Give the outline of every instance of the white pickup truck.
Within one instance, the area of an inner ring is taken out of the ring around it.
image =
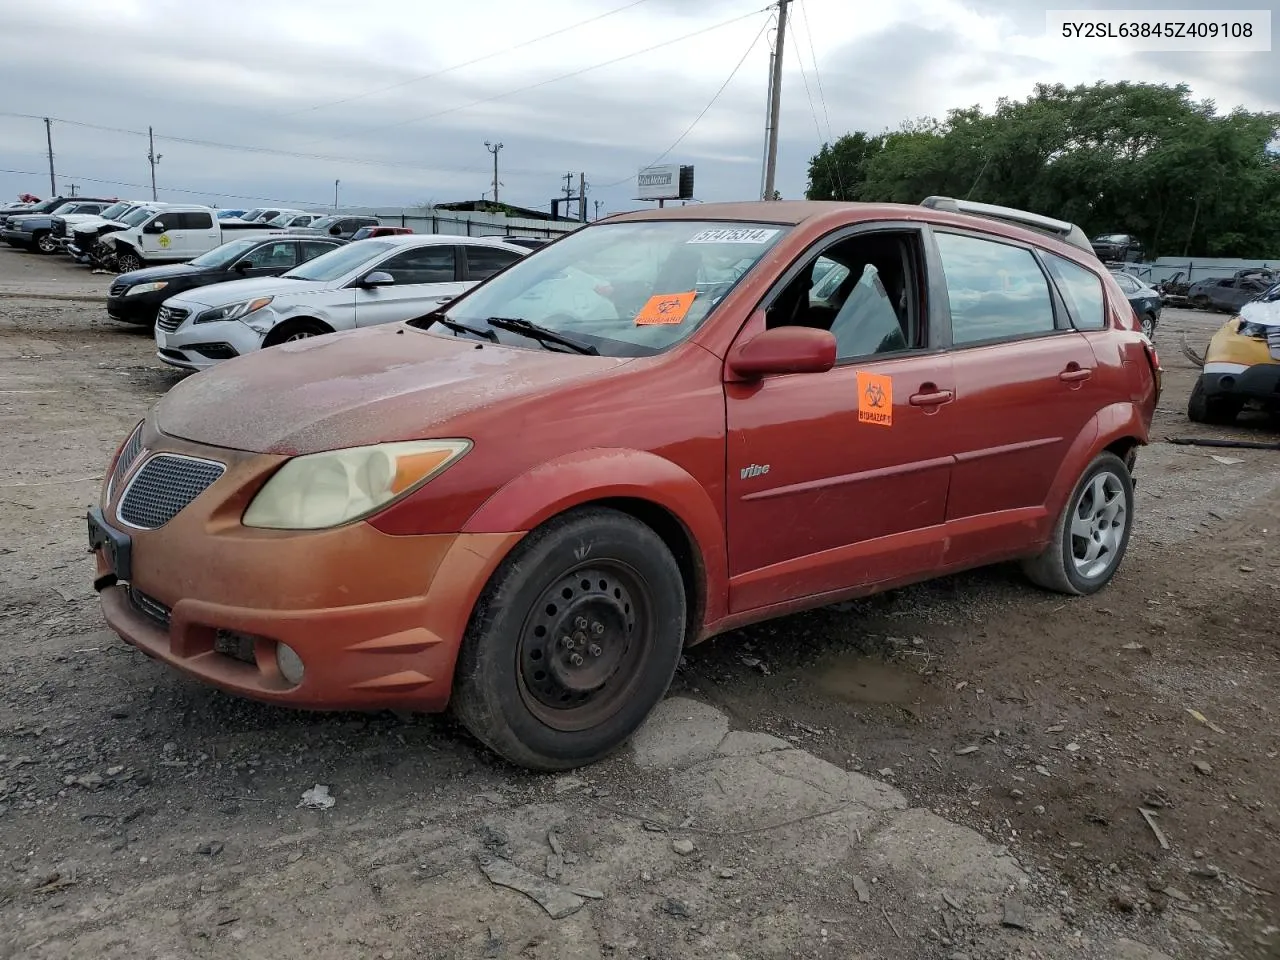
[[[128,216],[132,224],[126,229],[106,234],[99,242],[114,254],[116,269],[121,273],[141,269],[152,264],[188,261],[233,239],[286,232],[278,228],[261,224],[217,219],[214,209],[204,206],[170,204],[155,210],[143,220],[136,210]]]

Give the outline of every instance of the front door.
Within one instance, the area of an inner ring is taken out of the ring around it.
[[[1073,328],[1064,302],[1029,246],[966,233],[935,230],[934,235],[947,284],[956,393],[953,441],[956,455],[947,510],[950,533],[945,563],[967,565],[1018,552],[1034,541],[1048,520],[1047,496],[1071,445],[1087,430],[1100,404],[1089,399],[1098,389],[1096,356],[1086,337]],[[1101,307],[1101,284],[1095,276],[1099,311]]]
[[[812,250],[801,260],[795,277],[767,301],[768,308],[750,320],[740,336],[754,336],[766,327],[792,324],[828,328],[837,338],[837,366],[827,373],[775,376],[754,382],[726,382],[730,610],[736,613],[806,597],[912,576],[937,566],[943,551],[942,532],[951,467],[949,432],[955,428],[951,407],[954,385],[950,357],[936,347],[925,290],[921,234],[914,227],[855,232]]]
[[[455,244],[442,244],[414,247],[392,255],[367,271],[388,273],[395,282],[390,285],[370,288],[358,287],[355,292],[355,323],[361,327],[408,320],[427,313],[466,290],[472,284],[459,279]]]

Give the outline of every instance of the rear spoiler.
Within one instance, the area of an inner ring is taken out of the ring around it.
[[[1072,223],[1013,208],[940,196],[931,196],[922,201],[922,206],[941,211],[979,216],[1012,224],[1052,236],[1096,257],[1088,237],[1081,228]]]

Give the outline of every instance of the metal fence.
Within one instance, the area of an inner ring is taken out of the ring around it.
[[[1240,270],[1255,268],[1280,268],[1280,260],[1249,260],[1230,258],[1184,258],[1164,257],[1150,263],[1129,263],[1124,266],[1125,271],[1152,285],[1171,278],[1180,273],[1181,282],[1194,283],[1208,278],[1230,277]]]

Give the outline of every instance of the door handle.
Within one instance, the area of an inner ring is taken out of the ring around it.
[[[1085,381],[1090,378],[1092,374],[1092,370],[1087,368],[1082,368],[1074,362],[1071,362],[1064,371],[1059,374],[1059,379],[1065,382],[1072,383]]]
[[[939,390],[932,382],[921,385],[920,391],[909,397],[909,403],[914,406],[921,407],[930,407],[952,402],[954,398],[953,390]]]

